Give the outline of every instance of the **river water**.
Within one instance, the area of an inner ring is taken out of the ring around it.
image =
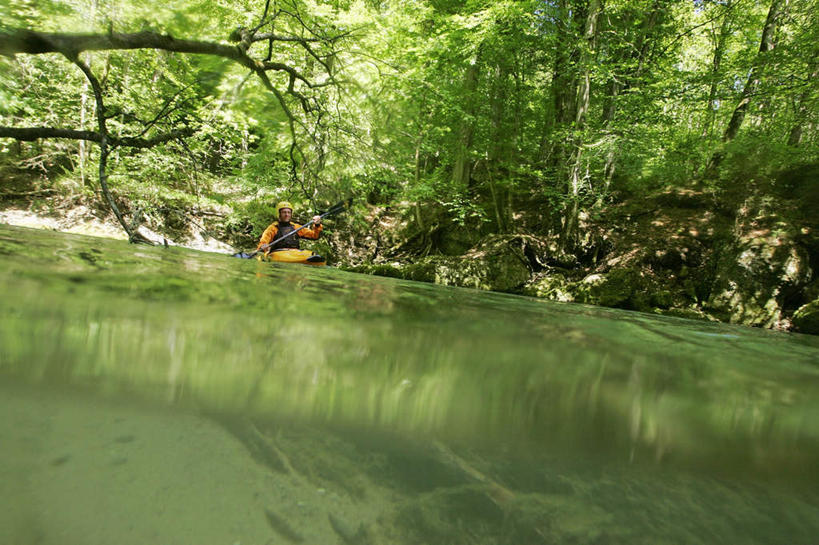
[[[448,544],[680,544],[709,543],[810,544],[819,534],[819,338],[359,275],[334,269],[258,262],[176,248],[133,246],[123,242],[0,226],[0,480],[4,506],[0,511],[0,543],[19,544]]]

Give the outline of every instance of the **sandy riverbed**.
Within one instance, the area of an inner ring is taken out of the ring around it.
[[[5,386],[0,388],[0,442],[0,478],[6,499],[14,498],[0,509],[0,542],[12,545],[170,544],[223,545],[280,543],[284,542],[335,543],[340,539],[329,520],[360,520],[382,500],[373,496],[372,502],[355,502],[330,488],[316,488],[293,474],[272,471],[253,458],[246,447],[223,427],[208,418],[163,408],[148,408],[46,390]]]

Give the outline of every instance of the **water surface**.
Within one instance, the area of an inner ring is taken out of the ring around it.
[[[0,425],[0,477],[17,500],[0,514],[0,540],[4,543],[503,543],[813,543],[819,528],[819,342],[817,338],[353,274],[334,269],[254,262],[181,249],[134,246],[115,241],[0,226],[0,403],[5,417]]]

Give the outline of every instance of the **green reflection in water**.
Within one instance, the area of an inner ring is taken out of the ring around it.
[[[708,535],[763,543],[775,536],[808,537],[819,525],[813,490],[819,458],[819,343],[815,338],[697,322],[357,275],[335,270],[245,261],[178,249],[135,247],[111,241],[0,227],[0,301],[0,371],[7,381],[83,389],[114,400],[126,394],[159,406],[175,406],[210,415],[270,465],[268,438],[291,443],[291,453],[317,441],[311,457],[323,449],[319,437],[340,436],[340,443],[379,452],[378,461],[356,467],[372,483],[389,474],[403,492],[416,485],[420,500],[398,504],[385,519],[392,523],[360,533],[332,527],[341,539],[455,543],[604,542],[644,542],[635,536],[670,536],[668,543],[711,542]],[[350,473],[340,453],[335,461],[314,461],[334,476]],[[482,527],[467,530],[452,520],[483,520]],[[714,516],[727,505],[740,524]],[[310,467],[294,469],[293,474],[322,473]],[[687,520],[667,520],[672,512],[685,512]]]

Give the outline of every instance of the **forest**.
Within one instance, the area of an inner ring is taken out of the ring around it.
[[[814,0],[335,0],[136,1],[80,0],[0,0],[0,209],[23,209],[57,217],[78,209],[115,223],[131,242],[170,241],[183,245],[194,236],[217,239],[238,248],[254,248],[280,199],[294,202],[296,218],[306,218],[352,196],[353,209],[327,222],[326,236],[314,245],[335,264],[354,271],[671,315],[819,334],[819,4]]]

